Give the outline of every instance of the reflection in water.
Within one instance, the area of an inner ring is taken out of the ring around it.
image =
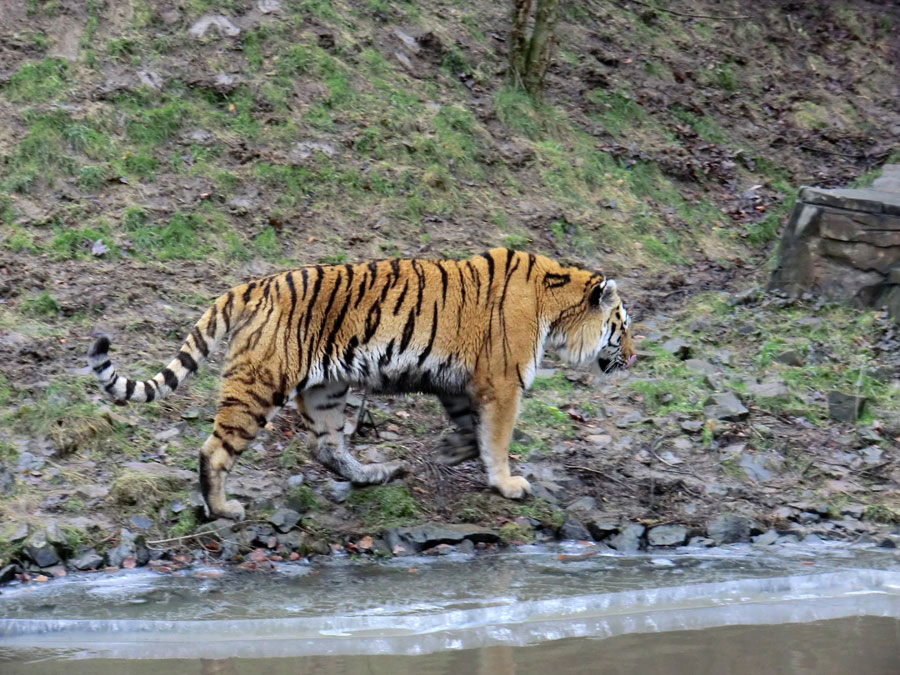
[[[2,675],[123,675],[355,675],[779,675],[896,675],[900,670],[900,620],[882,618],[856,617],[837,620],[779,626],[734,626],[693,631],[627,635],[604,639],[586,638],[554,641],[528,647],[501,646],[414,656],[315,656],[275,659],[184,660],[127,661],[112,659],[73,660],[63,665],[34,654],[31,662],[0,662]]]

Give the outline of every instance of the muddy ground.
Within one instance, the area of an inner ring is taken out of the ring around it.
[[[535,107],[503,88],[506,18],[499,6],[371,3],[366,11],[334,1],[263,12],[280,3],[37,3],[15,6],[0,39],[0,191],[4,238],[0,254],[0,468],[0,578],[46,578],[69,570],[153,564],[162,570],[207,558],[259,568],[268,560],[324,555],[333,550],[385,555],[573,538],[628,552],[651,545],[713,545],[756,538],[760,545],[817,537],[895,547],[899,517],[897,328],[879,313],[775,298],[762,291],[778,229],[799,184],[842,185],[870,179],[894,148],[900,121],[896,97],[897,21],[886,4],[761,3],[748,20],[687,18],[633,4],[592,3],[565,16],[545,107]],[[449,469],[432,461],[446,423],[429,397],[373,397],[347,410],[362,459],[406,458],[413,471],[389,486],[352,489],[310,460],[300,418],[286,410],[245,454],[230,477],[229,491],[248,506],[248,522],[205,533],[196,495],[196,452],[210,428],[215,405],[216,359],[182,392],[148,406],[109,407],[84,366],[92,333],[109,332],[119,370],[146,378],[167,361],[210,299],[239,281],[298,264],[405,255],[461,257],[495,245],[516,246],[602,268],[616,276],[643,337],[636,369],[602,385],[549,359],[523,407],[512,448],[515,470],[531,479],[535,496],[516,504],[490,492],[477,461]],[[685,2],[688,15],[740,15],[743,3]],[[206,15],[232,22],[201,36],[190,33]],[[834,391],[865,401],[852,415],[835,404]]]

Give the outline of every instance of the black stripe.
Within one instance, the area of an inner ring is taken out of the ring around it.
[[[327,368],[330,361],[336,336],[344,321],[346,316],[351,297],[351,293],[347,292],[344,303],[341,309],[325,344],[324,357],[324,362],[323,367]]]
[[[228,291],[225,305],[222,310],[223,318],[225,322],[225,333],[229,333],[231,326],[231,310],[233,309],[234,295],[233,291]]]
[[[348,294],[352,296],[352,286],[354,275],[354,270],[353,265],[348,263],[344,265],[347,275],[347,282]]]
[[[521,389],[525,389],[525,384],[520,371],[520,367],[519,364],[516,364],[516,373],[519,381]]]
[[[358,296],[354,305],[355,308],[359,306],[362,300],[365,289],[366,277],[364,276],[360,281],[358,292]]]
[[[435,263],[439,270],[441,275],[442,291],[442,307],[444,307],[446,303],[446,298],[448,286],[448,275],[446,271],[441,264],[436,262]]]
[[[433,319],[429,341],[424,351],[420,355],[418,361],[418,366],[421,367],[431,351],[435,340],[438,320],[438,312],[437,303],[435,300],[433,310]]]
[[[530,276],[532,272],[533,267],[536,261],[535,255],[530,253],[528,254],[529,260],[526,276],[526,281],[530,280]]]
[[[104,371],[107,367],[111,366],[111,361],[107,359],[106,361],[98,365],[93,367],[93,371],[98,374]]]
[[[173,391],[176,390],[179,384],[179,380],[175,375],[168,367],[161,369],[160,373],[163,376],[166,386]]]
[[[482,255],[487,260],[488,268],[488,280],[487,293],[489,294],[493,282],[494,274],[494,269],[495,265],[494,261],[490,252],[487,252]]]
[[[408,291],[409,283],[409,279],[406,279],[403,289],[400,295],[395,304],[393,311],[394,317],[398,314],[401,307]]]
[[[547,288],[558,288],[567,285],[571,280],[570,274],[565,274],[547,273],[544,278],[544,283]]]
[[[113,391],[115,388],[116,380],[119,378],[114,378],[103,387],[108,394],[113,395]]]
[[[398,277],[394,275],[388,275],[386,279],[384,287],[382,289],[379,302],[384,303],[389,290],[393,288],[395,283],[398,279]]]
[[[151,385],[151,381],[146,381],[142,383],[144,387],[144,393],[146,402],[152,402],[156,398],[156,394],[155,387]]]
[[[229,455],[235,455],[236,451],[234,447],[226,440],[220,438],[220,442],[222,446],[226,451]]]
[[[386,365],[391,361],[393,355],[394,343],[393,337],[389,342],[385,351],[379,359],[378,364],[379,369],[383,368]]]
[[[412,338],[415,325],[415,313],[410,310],[403,332],[398,352],[398,355],[402,354],[408,346]]]
[[[346,395],[349,390],[349,386],[345,386],[344,388],[339,391],[328,394],[326,398],[333,400],[337,400],[342,398]]]
[[[393,259],[390,261],[390,265],[395,278],[399,279],[399,269],[400,261],[397,259]]]
[[[237,436],[245,440],[250,440],[254,439],[256,435],[248,431],[243,427],[224,424],[220,423],[218,426],[229,434]],[[220,435],[216,437],[222,440],[222,436]]]
[[[366,319],[365,332],[363,340],[363,345],[369,342],[375,334],[380,324],[381,318],[380,304],[374,303],[370,309]]]
[[[196,362],[192,356],[188,353],[183,351],[179,351],[176,357],[182,364],[186,369],[192,373],[196,371],[198,367]]]
[[[208,345],[196,325],[191,329],[191,335],[193,339],[195,347],[200,351],[204,358],[208,358],[209,350]]]
[[[358,337],[354,335],[350,339],[341,359],[346,369],[350,370],[352,368],[355,351],[359,343]]]
[[[377,273],[377,261],[371,261],[368,265],[368,269],[370,273],[369,289],[371,289],[375,282]]]
[[[411,263],[418,280],[417,299],[415,310],[415,315],[420,315],[423,298],[425,282],[424,272],[421,268],[421,266],[416,260],[412,260]]]
[[[308,269],[304,267],[300,269],[301,274],[301,278],[303,287],[302,294],[302,299],[305,299],[308,288]]]
[[[247,284],[244,294],[243,293],[242,300],[245,305],[248,303],[251,297],[252,293],[256,286],[256,281],[252,281]]]
[[[211,309],[212,311],[212,315],[207,325],[206,332],[209,337],[214,340],[216,335],[218,307],[214,304]]]
[[[125,396],[125,400],[131,400],[136,384],[137,383],[133,380],[128,379],[126,382]]]
[[[344,405],[343,401],[333,401],[335,402],[317,405],[315,408],[318,411],[322,411],[335,409]]]
[[[505,265],[505,273],[509,275],[509,268],[512,262],[512,260],[515,255],[515,251],[509,248],[506,249],[507,255],[507,259]]]
[[[310,300],[308,304],[304,328],[304,333],[308,334],[310,324],[312,317],[312,309],[317,297],[323,281],[324,272],[320,266],[317,266],[313,269],[317,272],[316,277],[311,294]],[[308,335],[305,336],[308,342]]]

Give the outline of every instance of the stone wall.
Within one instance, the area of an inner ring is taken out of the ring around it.
[[[880,307],[887,306],[894,318],[900,320],[900,165],[885,165],[882,176],[868,189],[822,189],[807,187],[801,188],[798,200],[783,234],[777,264],[770,279],[769,288],[796,297],[808,292],[834,300],[851,302],[861,306]]]

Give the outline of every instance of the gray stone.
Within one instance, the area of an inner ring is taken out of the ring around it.
[[[72,568],[80,571],[95,570],[103,565],[104,558],[92,549],[69,561],[69,564]]]
[[[0,569],[0,584],[6,583],[13,580],[16,574],[20,573],[20,569],[18,565],[14,564],[9,564]]]
[[[232,23],[229,19],[222,15],[205,15],[195,22],[188,31],[189,35],[198,38],[203,38],[211,27],[217,32],[225,36],[234,37],[240,34],[240,29]]]
[[[0,496],[5,496],[11,494],[15,485],[15,478],[12,473],[8,471],[4,466],[0,466]]]
[[[608,545],[621,553],[632,554],[637,552],[640,548],[641,538],[646,528],[642,525],[636,524],[631,524],[621,531],[615,536],[608,540]]]
[[[128,520],[134,528],[138,530],[148,530],[153,527],[154,524],[152,520],[145,516],[137,515],[132,517]]]
[[[559,533],[560,539],[567,540],[586,541],[592,538],[589,532],[581,522],[573,519],[568,519],[560,529]]]
[[[612,442],[612,437],[607,434],[592,434],[585,437],[585,440],[591,443],[595,446],[601,448],[609,446]]]
[[[475,545],[470,539],[466,539],[456,544],[456,548],[458,552],[464,554],[469,555],[474,554],[475,550]]]
[[[229,537],[232,533],[235,522],[229,519],[221,518],[201,525],[195,530],[199,534],[205,534],[224,539]]]
[[[767,546],[774,545],[778,541],[779,537],[778,533],[773,529],[771,529],[766,532],[753,538],[753,543],[758,546]]]
[[[352,491],[352,483],[348,481],[339,481],[331,480],[325,490],[328,497],[335,503],[343,503],[349,496]]]
[[[672,355],[681,360],[685,360],[690,358],[692,354],[692,345],[680,338],[673,338],[668,340],[661,345],[662,350]]]
[[[590,496],[584,496],[569,504],[566,508],[566,511],[572,513],[577,513],[590,512],[594,510],[596,506],[596,499]]]
[[[605,520],[600,515],[595,515],[584,520],[586,526],[592,537],[596,541],[602,541],[617,533],[620,529],[619,524],[611,521]]]
[[[783,398],[789,395],[788,389],[783,382],[773,381],[767,381],[762,383],[750,385],[747,389],[748,393],[753,396],[759,398]]]
[[[806,361],[801,353],[795,349],[789,349],[787,350],[775,355],[775,361],[782,363],[787,366],[792,366],[797,368],[803,365]]]
[[[680,428],[684,431],[691,433],[698,433],[702,430],[703,426],[703,422],[699,420],[686,420],[680,423]]]
[[[426,523],[418,526],[397,528],[387,531],[386,536],[390,545],[392,539],[396,539],[402,544],[410,544],[413,551],[417,550],[421,551],[442,544],[456,544],[466,539],[470,540],[475,543],[496,543],[500,541],[500,535],[493,530],[472,524],[452,524]]]
[[[766,467],[766,457],[754,454],[743,453],[740,456],[739,465],[745,472],[750,479],[757,482],[763,482],[772,478],[772,472]]]
[[[543,500],[555,505],[559,501],[556,496],[548,487],[551,483],[544,481],[536,482],[531,484],[531,493],[534,498]]]
[[[300,513],[291,509],[282,508],[277,510],[268,520],[279,532],[285,533],[291,530],[300,520]]]
[[[709,538],[700,536],[696,536],[691,538],[688,543],[688,547],[712,547],[716,545],[715,541]]]
[[[732,391],[713,394],[706,402],[706,406],[704,411],[707,418],[734,421],[740,421],[748,417],[749,411]]]
[[[728,514],[719,517],[710,522],[707,528],[707,535],[714,540],[717,545],[733,543],[748,542],[753,525],[753,521],[747,517],[735,514]]]
[[[45,460],[27,451],[23,451],[19,456],[16,463],[16,473],[36,472],[41,470],[45,465]]]
[[[38,531],[31,535],[28,539],[24,548],[24,552],[32,562],[39,567],[43,568],[58,564],[60,561],[59,555],[54,547],[47,539],[45,531]]]
[[[619,428],[626,428],[640,423],[643,419],[643,415],[638,411],[632,411],[624,415],[618,417],[615,422],[615,426]]]
[[[287,481],[287,488],[298,487],[304,484],[305,480],[305,476],[302,474],[294,474],[289,477]]]
[[[865,507],[861,505],[855,504],[850,504],[852,505],[847,505],[840,509],[840,513],[851,518],[857,519],[861,519],[865,512]]]
[[[854,423],[858,420],[866,402],[866,397],[853,394],[849,394],[834,390],[828,393],[828,402],[829,416],[836,420],[849,423]]]
[[[107,563],[111,566],[116,567],[121,566],[124,561],[128,558],[134,558],[138,565],[144,565],[150,560],[149,552],[144,543],[144,539],[142,535],[137,535],[124,528],[120,532],[119,543],[116,547],[107,551],[106,555]]]
[[[712,375],[718,372],[720,370],[708,361],[694,358],[690,358],[683,361],[686,368],[694,372],[705,375]]]
[[[688,533],[687,528],[679,525],[663,525],[654,527],[649,530],[647,535],[648,543],[652,546],[679,546],[685,543]]]

